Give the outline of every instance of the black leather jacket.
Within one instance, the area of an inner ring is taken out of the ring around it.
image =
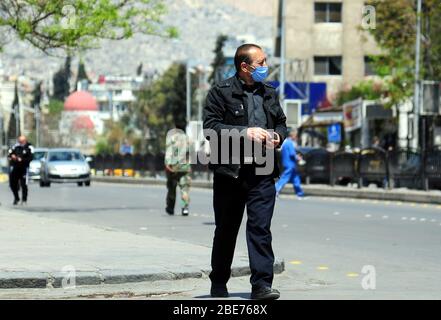
[[[33,159],[33,149],[32,144],[28,143],[23,146],[17,143],[13,147],[9,149],[8,154],[8,159],[10,163],[10,164],[14,169],[21,170],[26,170],[29,166],[30,163]],[[17,158],[17,160],[12,160],[11,156],[13,155],[18,156],[16,157],[22,160],[20,162]]]
[[[240,132],[248,128],[248,113],[246,97],[244,93],[243,86],[238,76],[237,75],[223,81],[211,88],[207,96],[206,102],[203,113],[203,128],[214,130],[220,136],[221,130],[225,129],[229,130],[236,129]],[[263,83],[263,105],[267,120],[267,129],[273,129],[280,137],[280,147],[287,135],[286,121],[286,117],[280,105],[278,94],[273,86]],[[214,172],[236,178],[239,176],[240,164],[230,164],[210,164],[209,166]],[[273,174],[274,177],[279,175],[278,161],[276,159]],[[216,146],[210,141],[210,148],[218,147],[221,154],[220,143]],[[209,140],[209,135],[205,137]]]

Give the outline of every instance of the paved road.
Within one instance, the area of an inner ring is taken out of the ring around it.
[[[285,299],[318,298],[357,299],[422,298],[441,299],[441,293],[441,206],[379,201],[325,198],[311,198],[301,201],[289,196],[283,196],[278,200],[272,228],[275,254],[286,261],[286,273],[275,278],[275,286],[280,287]],[[210,190],[196,189],[192,190],[191,216],[187,217],[166,215],[163,209],[165,188],[161,186],[139,186],[96,183],[89,188],[72,185],[55,185],[50,188],[39,188],[37,184],[30,186],[30,200],[27,206],[16,208],[32,215],[54,217],[63,220],[167,238],[210,246],[214,229]],[[206,295],[206,282],[199,281],[189,293],[174,296],[175,299]],[[11,196],[6,184],[0,184],[0,201],[3,207],[11,207]],[[247,279],[237,279],[231,285],[238,290],[248,291]],[[238,250],[245,251],[246,247],[244,228],[242,227],[238,241]],[[372,287],[375,283],[375,290],[364,290],[362,283]]]

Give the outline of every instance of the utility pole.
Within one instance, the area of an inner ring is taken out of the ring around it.
[[[280,56],[280,76],[279,83],[280,81],[279,90],[280,100],[282,104],[282,107],[285,113],[286,113],[284,101],[285,97],[285,88],[286,76],[285,72],[286,56],[286,0],[280,0],[279,4],[281,12],[281,24],[280,33],[281,41],[280,45],[281,49]]]
[[[20,115],[19,106],[17,103],[14,108],[14,113],[16,124],[16,128],[15,138],[17,138],[20,134]]]
[[[191,79],[190,66],[190,62],[188,61],[186,65],[186,117],[187,127],[190,123],[191,117]]]
[[[35,105],[34,108],[35,112],[34,117],[35,115],[36,127],[36,146],[37,148],[40,147],[40,107],[39,105]]]
[[[0,157],[3,157],[4,143],[4,122],[3,113],[4,112],[0,111]]]
[[[421,22],[422,4],[422,0],[417,0],[417,17],[416,36],[415,73],[414,105],[413,138],[413,148],[417,149],[419,145],[419,128],[420,130],[419,122],[420,112],[421,114],[420,105],[421,105],[420,92],[421,87],[420,84],[420,74],[421,40]]]

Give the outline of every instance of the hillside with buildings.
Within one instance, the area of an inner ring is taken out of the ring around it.
[[[129,75],[135,74],[137,66],[142,62],[145,70],[155,70],[162,71],[173,61],[181,61],[192,59],[207,64],[212,60],[215,41],[219,34],[227,34],[232,36],[251,35],[260,43],[271,44],[274,34],[273,19],[269,12],[269,1],[242,1],[236,2],[228,0],[219,1],[203,0],[167,0],[168,8],[168,13],[164,18],[164,24],[175,26],[179,29],[179,39],[169,39],[151,36],[137,35],[132,39],[121,41],[103,41],[101,48],[84,53],[83,57],[89,74],[93,77],[100,74]],[[46,56],[31,47],[26,43],[15,41],[8,44],[0,56],[4,74],[13,75],[23,74],[45,80],[50,79],[63,62],[60,58]]]

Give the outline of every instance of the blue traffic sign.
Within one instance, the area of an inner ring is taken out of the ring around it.
[[[341,124],[333,124],[328,126],[328,142],[335,143],[340,143],[342,139],[341,138]]]

